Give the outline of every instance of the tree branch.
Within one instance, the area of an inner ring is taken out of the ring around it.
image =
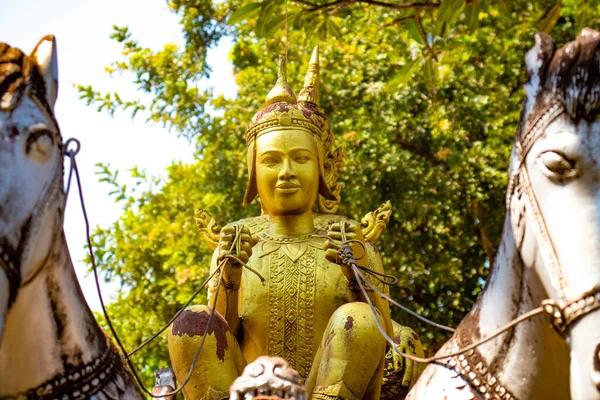
[[[476,199],[473,203],[475,214],[478,221],[481,236],[482,244],[486,253],[490,265],[492,265],[494,261],[495,257],[495,252],[488,232],[486,227],[484,223],[484,217],[482,208],[479,202]]]
[[[407,16],[409,17],[404,17],[393,21],[387,24],[382,24],[381,27],[388,27],[401,24],[410,20],[416,19],[415,18],[415,16]]]
[[[434,9],[438,9],[441,5],[441,3],[436,3],[418,2],[395,4],[377,0],[335,0],[331,2],[319,4],[306,0],[290,0],[293,2],[308,8],[307,12],[312,12],[324,9],[328,9],[336,6],[342,3],[346,2],[350,4],[353,3],[361,3],[386,8],[398,10],[404,10],[411,9],[415,10]],[[471,5],[476,3],[480,0],[467,0],[466,5]]]

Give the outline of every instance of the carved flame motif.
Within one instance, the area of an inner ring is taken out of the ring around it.
[[[195,212],[195,218],[198,232],[203,240],[207,243],[211,250],[215,250],[217,248],[219,239],[220,232],[222,228],[209,213],[205,210],[197,209]]]
[[[345,151],[343,147],[340,147],[332,153],[328,155],[324,163],[325,171],[325,178],[327,185],[335,196],[336,196],[337,200],[328,200],[321,195],[318,196],[318,204],[319,212],[326,214],[335,214],[338,210],[341,199],[341,192],[342,186],[340,183],[336,183],[338,178],[343,170],[345,163],[344,159],[345,157]]]
[[[361,221],[362,232],[366,240],[374,244],[379,238],[381,234],[385,229],[392,213],[392,205],[389,200],[372,212],[365,215]]]
[[[305,387],[301,383],[299,374],[294,369],[290,368],[287,362],[283,358],[277,357],[261,356],[247,366],[241,376],[234,381],[230,388],[230,400],[303,400],[307,399]]]
[[[375,210],[365,215],[361,220],[362,232],[366,240],[371,243],[375,244],[386,227],[392,213],[392,205],[389,200]],[[222,228],[206,210],[196,210],[195,215],[197,230],[201,237],[207,244],[211,250],[215,250],[218,245],[220,232]],[[255,235],[259,235],[268,229],[268,219],[264,216],[260,216],[241,220],[236,222],[245,226]],[[317,229],[328,230],[331,223],[345,221],[346,217],[324,213],[315,215],[314,225]]]

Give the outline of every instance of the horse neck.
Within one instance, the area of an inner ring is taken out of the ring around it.
[[[0,347],[0,391],[8,393],[24,392],[64,372],[69,368],[81,366],[92,361],[106,350],[107,344],[104,334],[96,322],[86,302],[77,280],[63,232],[54,247],[52,256],[44,268],[33,281],[20,289],[17,297],[7,317],[5,334]]]
[[[569,356],[567,344],[552,328],[546,315],[541,315],[522,323],[493,340],[479,347],[480,354],[487,364],[492,375],[497,379],[519,399],[569,398],[568,384],[569,364]],[[517,317],[538,306],[547,295],[534,267],[524,266],[519,252],[516,247],[509,213],[505,221],[502,240],[497,254],[492,272],[481,296],[473,310],[461,325],[457,333],[465,336],[472,342],[490,335]]]

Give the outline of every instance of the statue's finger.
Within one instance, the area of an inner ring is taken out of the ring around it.
[[[220,241],[227,242],[229,242],[233,241],[233,235],[229,233],[221,233],[220,237]]]
[[[329,230],[332,231],[340,231],[340,223],[334,223],[330,225]]]
[[[357,231],[362,229],[360,223],[359,223],[356,221],[350,221],[348,222],[347,223],[347,229],[353,231]]]
[[[245,233],[241,234],[240,240],[243,242],[251,242],[252,238],[250,234],[248,233]]]
[[[341,232],[337,231],[329,231],[327,235],[329,238],[337,241],[341,241],[342,240],[342,236]]]
[[[249,260],[249,256],[247,252],[242,250],[238,255],[238,257],[241,261],[245,263]]]
[[[329,261],[333,263],[336,263],[337,259],[337,250],[333,249],[327,249],[325,252],[325,258]]]
[[[252,250],[252,246],[251,243],[247,242],[243,242],[241,247],[241,251],[248,253],[246,254],[251,254]]]
[[[237,227],[230,225],[223,227],[221,231],[222,235],[224,233],[232,234],[235,233]]]
[[[258,236],[252,235],[251,234],[252,244],[253,246],[257,244],[259,240]]]

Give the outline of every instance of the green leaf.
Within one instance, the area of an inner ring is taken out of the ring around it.
[[[413,75],[416,68],[423,60],[422,58],[415,58],[417,59],[406,62],[404,66],[400,70],[388,83],[385,90],[389,93],[393,93],[397,90],[399,86],[406,84]]]
[[[469,28],[472,30],[478,26],[479,20],[479,14],[481,7],[481,2],[478,2],[466,8],[465,12],[465,16],[466,22]]]
[[[431,94],[435,91],[437,68],[435,62],[430,55],[425,61],[424,67],[424,75],[427,86]]]
[[[274,17],[266,24],[265,25],[262,33],[264,38],[269,38],[273,36],[282,25],[284,25],[285,21],[285,15],[279,15]]]
[[[272,17],[271,11],[274,9],[275,5],[272,1],[262,3],[261,9],[256,23],[255,31],[256,35],[260,38],[264,37],[264,33],[266,25],[267,25]]]
[[[327,37],[327,23],[328,19],[324,19],[322,23],[321,22],[318,30],[318,32],[317,30],[319,40],[321,41],[325,41]]]
[[[434,32],[434,36],[440,36],[445,26],[447,27],[451,27],[454,21],[459,17],[463,10],[466,4],[466,0],[444,0],[438,11],[436,21]]]
[[[337,39],[341,39],[342,35],[341,31],[337,25],[336,25],[332,19],[328,18],[327,21],[327,27],[329,32]]]
[[[404,24],[411,36],[411,38],[421,45],[425,45],[425,43],[420,33],[415,20],[414,19],[406,22]]]
[[[539,30],[546,33],[550,33],[550,32],[556,24],[560,16],[561,10],[560,0],[554,5],[546,11],[540,22],[539,26]]]
[[[234,25],[249,17],[259,9],[264,3],[256,2],[258,3],[250,3],[243,6],[239,8],[230,15],[228,20],[228,24],[233,26]]]
[[[305,14],[301,12],[297,12],[299,13],[294,13],[289,15],[289,19],[294,30],[299,30],[304,26],[302,26]]]

